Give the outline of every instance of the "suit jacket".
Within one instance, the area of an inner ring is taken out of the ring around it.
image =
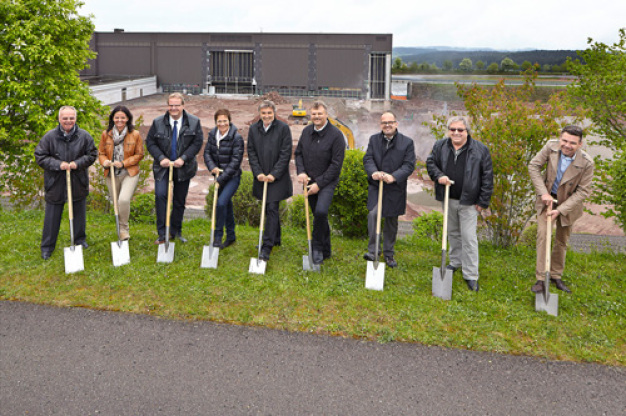
[[[590,194],[594,168],[594,163],[592,159],[586,152],[579,150],[571,164],[564,173],[557,190],[558,211],[561,217],[561,225],[570,226],[583,214],[583,202]],[[544,194],[549,193],[556,179],[559,160],[561,154],[559,140],[550,140],[531,161],[528,168],[536,193],[536,209],[540,213],[547,207],[540,198]],[[545,166],[545,172],[541,172]]]

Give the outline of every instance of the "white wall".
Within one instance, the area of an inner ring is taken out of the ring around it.
[[[106,105],[140,97],[155,94],[158,92],[157,85],[157,76],[145,78],[115,82],[99,85],[90,86],[92,96],[93,96],[101,101]],[[126,92],[124,98],[124,88]]]

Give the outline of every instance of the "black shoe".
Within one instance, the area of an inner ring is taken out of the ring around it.
[[[535,293],[542,293],[544,290],[544,282],[540,280],[537,280],[535,284],[531,287],[531,291]]]
[[[477,280],[465,280],[468,287],[471,291],[479,292],[479,285]]]
[[[212,245],[215,249],[216,248],[220,249],[224,247],[222,243],[221,244],[221,240],[215,240]]]
[[[563,283],[561,279],[552,279],[551,277],[551,281],[554,283],[557,288],[558,289],[567,293],[571,293],[571,290]]]
[[[319,265],[323,264],[324,259],[323,255],[321,251],[313,250],[312,252],[312,256],[313,264],[315,265]]]
[[[398,265],[397,261],[392,257],[394,256],[385,256],[385,260],[388,267],[393,268],[397,267]]]
[[[188,241],[187,239],[180,234],[176,235],[170,235],[170,240],[174,240],[177,239],[182,243],[187,243]]]
[[[235,240],[237,239],[226,239],[224,243],[222,244],[222,248],[224,248],[228,247],[237,241]]]
[[[266,261],[266,262],[269,261],[270,256],[271,252],[271,249],[267,250],[268,249],[262,249],[260,254],[259,255],[259,260]]]
[[[326,254],[328,253],[324,253],[323,256],[323,260],[326,260],[331,258],[332,256],[332,254],[330,253]]]
[[[86,241],[82,241],[84,242],[76,243],[76,245],[80,245],[84,248],[82,249],[87,249],[89,246],[87,242]]]
[[[363,256],[363,258],[367,261],[375,261],[375,256],[373,254],[369,253],[365,253]]]
[[[449,264],[446,267],[446,269],[452,271],[452,273],[455,273],[458,269],[458,267],[455,267]]]
[[[41,254],[41,258],[44,260],[48,260],[51,257],[52,253],[53,252],[42,252]]]

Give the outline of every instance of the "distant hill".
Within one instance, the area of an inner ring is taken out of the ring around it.
[[[402,61],[408,64],[413,62],[435,64],[441,69],[444,61],[451,60],[455,69],[463,58],[470,58],[474,64],[478,61],[484,62],[486,66],[493,62],[500,63],[504,58],[508,57],[520,65],[525,61],[542,65],[561,65],[570,57],[573,59],[580,59],[575,50],[523,50],[513,51],[479,50],[439,47],[399,47],[393,49],[393,59],[400,57]]]

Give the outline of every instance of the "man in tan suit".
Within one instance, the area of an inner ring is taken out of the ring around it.
[[[532,159],[529,165],[529,171],[537,196],[536,202],[537,216],[537,252],[536,275],[537,281],[530,290],[539,294],[544,288],[547,215],[551,216],[552,220],[556,220],[556,237],[551,257],[550,276],[558,289],[571,294],[571,290],[560,280],[564,269],[567,246],[573,223],[583,214],[583,202],[590,195],[594,168],[594,163],[590,156],[582,150],[583,133],[581,127],[569,125],[563,128],[559,140],[550,140],[536,156]],[[548,207],[553,200],[557,201],[550,211]],[[541,172],[545,166],[545,173]]]

